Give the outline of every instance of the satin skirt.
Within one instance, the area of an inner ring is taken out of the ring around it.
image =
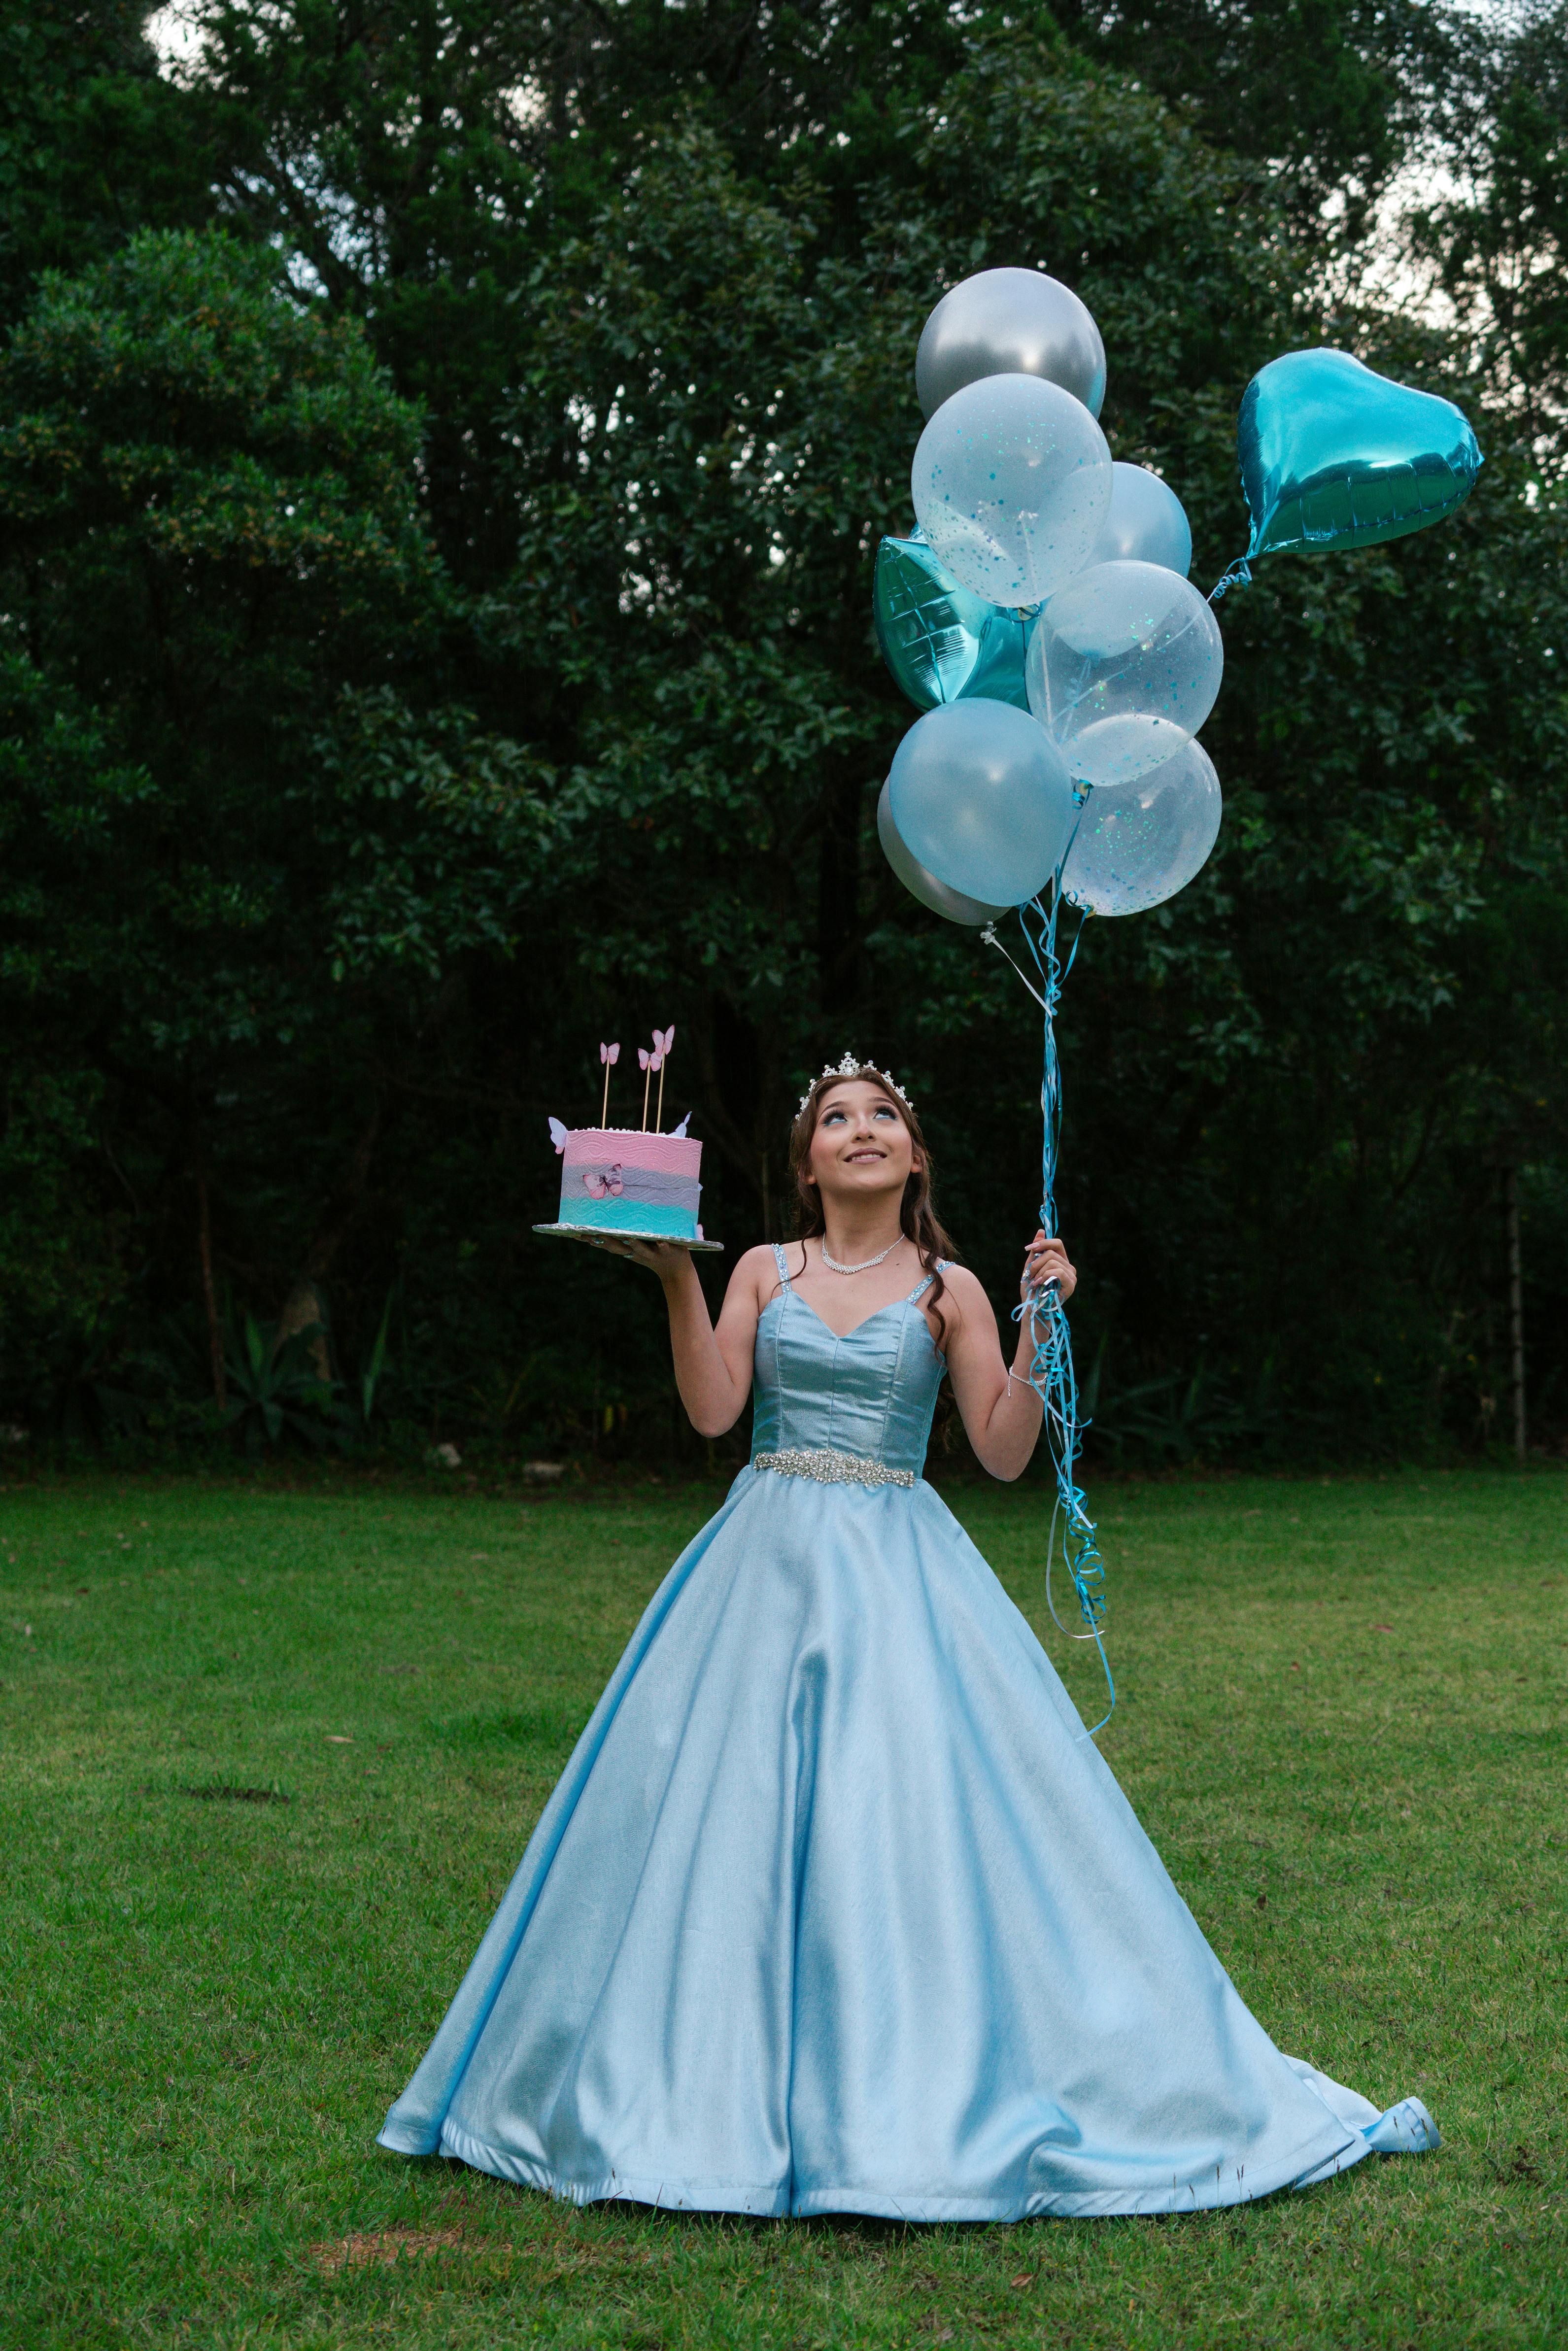
[[[934,1489],[829,1486],[747,1468],[654,1595],[576,1749],[444,2023],[380,2137],[385,2148],[444,2156],[580,2202],[619,2196],[670,2208],[771,2215],[848,2212],[922,2221],[1170,2211],[1229,2204],[1327,2178],[1375,2150],[1416,2152],[1438,2143],[1427,2109],[1414,2097],[1386,2110],[1277,2050],[1210,1950],[1027,1623]]]

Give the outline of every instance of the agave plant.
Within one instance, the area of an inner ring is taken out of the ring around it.
[[[319,1362],[311,1351],[327,1334],[319,1322],[299,1329],[279,1345],[247,1310],[240,1332],[231,1323],[225,1353],[229,1400],[225,1423],[242,1433],[247,1450],[256,1451],[291,1433],[317,1450],[330,1442],[343,1443],[352,1433],[351,1416],[344,1406],[341,1382],[321,1378]]]

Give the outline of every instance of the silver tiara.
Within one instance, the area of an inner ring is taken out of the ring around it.
[[[825,1063],[820,1076],[800,1099],[797,1113],[798,1117],[806,1109],[816,1085],[823,1079],[833,1077],[852,1079],[860,1074],[862,1069],[872,1069],[907,1108],[914,1110],[913,1100],[902,1087],[877,1065],[863,1061],[853,1053],[845,1053],[838,1064]]]

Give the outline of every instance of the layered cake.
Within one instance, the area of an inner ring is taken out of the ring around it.
[[[551,1133],[562,1159],[559,1216],[557,1225],[537,1227],[536,1230],[586,1236],[601,1234],[677,1241],[692,1248],[715,1249],[721,1245],[705,1240],[699,1218],[701,1143],[683,1134],[623,1129],[568,1130],[552,1119]]]

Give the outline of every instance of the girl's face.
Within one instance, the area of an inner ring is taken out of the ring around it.
[[[910,1174],[919,1165],[913,1140],[899,1106],[874,1080],[849,1080],[833,1086],[820,1101],[807,1167],[824,1201],[888,1195],[898,1200]]]

